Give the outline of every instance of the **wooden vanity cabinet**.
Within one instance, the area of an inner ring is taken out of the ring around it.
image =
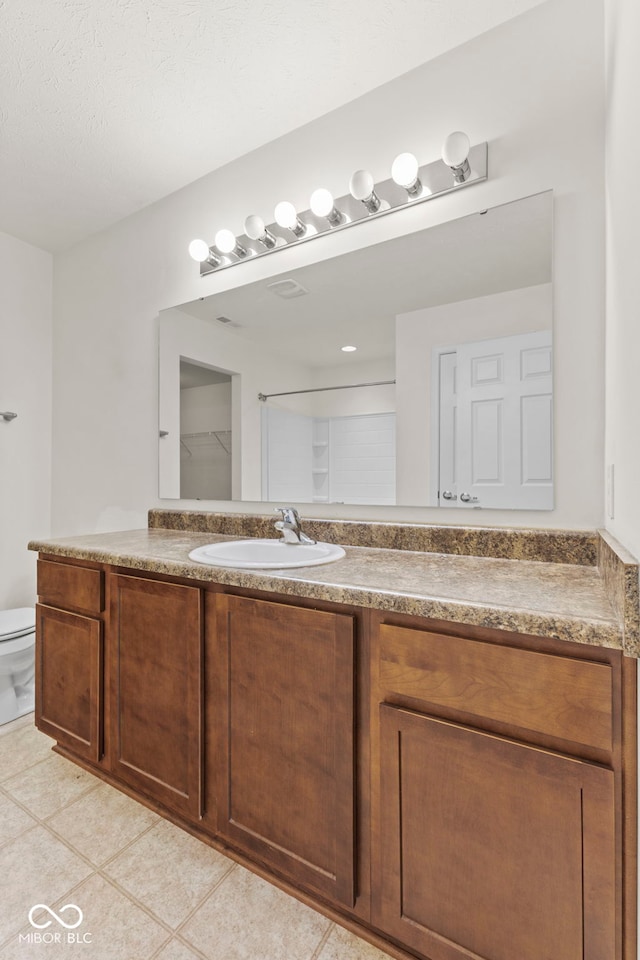
[[[430,960],[541,960],[613,960],[620,957],[620,830],[616,827],[617,789],[613,766],[620,717],[613,713],[614,689],[620,678],[618,653],[609,659],[597,650],[589,661],[583,647],[566,656],[389,623],[374,614],[375,731],[373,800],[372,922],[390,936]]]
[[[635,664],[616,651],[354,607],[143,574],[48,557],[39,561],[36,724],[68,755],[164,811],[183,826],[223,847],[313,904],[390,947],[394,955],[435,960],[632,960],[635,941],[635,822],[636,799]]]
[[[71,562],[55,562],[40,558],[38,562],[37,577],[39,602],[36,606],[36,668],[35,721],[38,728],[81,758],[93,762],[99,762],[103,753],[104,651],[103,643],[104,575],[100,569]]]
[[[111,772],[119,779],[186,817],[197,821],[201,814],[202,770],[202,669],[203,645],[202,591],[198,587],[117,574],[110,576],[110,620],[109,624],[111,693]]]
[[[284,603],[221,594],[217,596],[214,660],[216,664],[213,725],[216,763],[215,781],[218,789],[217,832],[233,844],[303,887],[314,889],[333,901],[352,907],[355,900],[355,787],[354,622],[351,616]]]

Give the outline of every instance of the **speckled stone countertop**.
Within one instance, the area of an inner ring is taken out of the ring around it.
[[[194,530],[170,529],[150,525],[149,529],[30,542],[29,548],[47,554],[70,557],[201,581],[361,606],[623,650],[627,655],[638,656],[637,567],[632,557],[620,557],[610,539],[602,545],[595,534],[590,539],[593,561],[555,562],[364,546],[346,546],[344,559],[320,566],[267,571],[214,567],[189,561],[188,553],[197,546],[221,540],[237,539],[238,533],[232,536]],[[636,589],[635,602],[622,594],[630,585]],[[604,562],[596,566],[600,550]]]

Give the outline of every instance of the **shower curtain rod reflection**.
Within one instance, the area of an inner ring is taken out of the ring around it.
[[[258,393],[258,399],[263,402],[272,397],[277,397],[335,390],[348,389],[386,385],[396,385],[396,379],[391,380],[360,383],[345,385],[341,385],[319,388],[311,388],[278,393],[274,393],[268,394]]]

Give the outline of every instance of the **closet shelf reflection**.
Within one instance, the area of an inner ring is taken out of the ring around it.
[[[227,455],[231,454],[232,433],[231,430],[222,430],[220,431],[204,431],[188,433],[181,433],[180,438],[181,446],[186,450],[189,456],[193,455],[191,447],[204,447],[208,444],[219,445]],[[191,443],[190,447],[187,442]]]

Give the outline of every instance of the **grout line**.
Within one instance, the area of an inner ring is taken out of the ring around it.
[[[120,884],[117,879],[104,872],[102,867],[96,869],[96,873],[122,894],[128,900],[134,905],[145,912],[148,916],[170,932],[174,937],[193,915],[206,901],[237,866],[236,862],[230,861],[230,868],[216,882],[213,887],[209,887],[203,896],[187,915],[175,928],[153,911],[149,905],[138,899],[136,895]],[[146,834],[158,824],[152,824],[144,833]],[[103,865],[104,867],[119,855],[113,858]],[[187,940],[184,945],[189,945]],[[132,845],[128,843],[127,847]]]
[[[113,854],[100,863],[96,863],[90,859],[87,855],[74,846],[73,842],[57,831],[56,828],[48,823],[41,824],[57,839],[59,840],[78,856],[91,865],[93,870],[101,873],[103,869],[110,864],[122,853],[127,850],[141,838],[154,828],[157,824],[153,823],[145,828],[132,839],[127,842]]]
[[[161,946],[153,955],[149,960],[156,960],[171,943],[175,941],[187,949],[199,960],[212,960],[211,956],[208,956],[192,945],[182,937],[174,935],[170,940],[161,945]]]
[[[185,917],[178,925],[175,929],[175,933],[183,936],[181,931],[194,915],[213,895],[230,875],[239,866],[236,862],[224,857],[230,861],[230,867],[216,882],[212,887],[210,887],[197,904]],[[188,941],[184,941],[188,944]]]
[[[43,825],[39,822],[35,822],[28,826],[17,834],[8,838],[0,843],[0,852],[2,850],[15,841],[23,838],[30,832]]]
[[[56,754],[52,753],[51,754],[40,758],[40,759],[28,764],[27,766],[21,768],[8,776],[3,778],[0,782],[0,787],[19,776],[25,774],[41,763],[48,762],[51,758],[56,756]]]
[[[80,793],[55,810],[45,816],[41,816],[27,806],[25,802],[12,794],[7,788],[0,784],[0,789],[5,796],[27,813],[41,825],[47,827],[48,825],[48,820],[69,807],[78,800],[82,799],[99,788],[102,782],[98,781],[96,784],[92,784]],[[29,767],[25,771],[32,769],[34,767]]]
[[[164,920],[152,911],[150,907],[139,900],[122,886],[112,877],[104,873],[100,870],[96,870],[96,874],[110,886],[113,888],[131,904],[144,913],[155,923],[166,931],[169,935],[169,939],[173,936],[174,932],[173,928]],[[162,947],[167,945],[168,940],[164,940]]]
[[[326,943],[335,927],[335,925],[331,920],[325,932],[315,950],[309,960],[317,960],[320,956],[323,950]]]

